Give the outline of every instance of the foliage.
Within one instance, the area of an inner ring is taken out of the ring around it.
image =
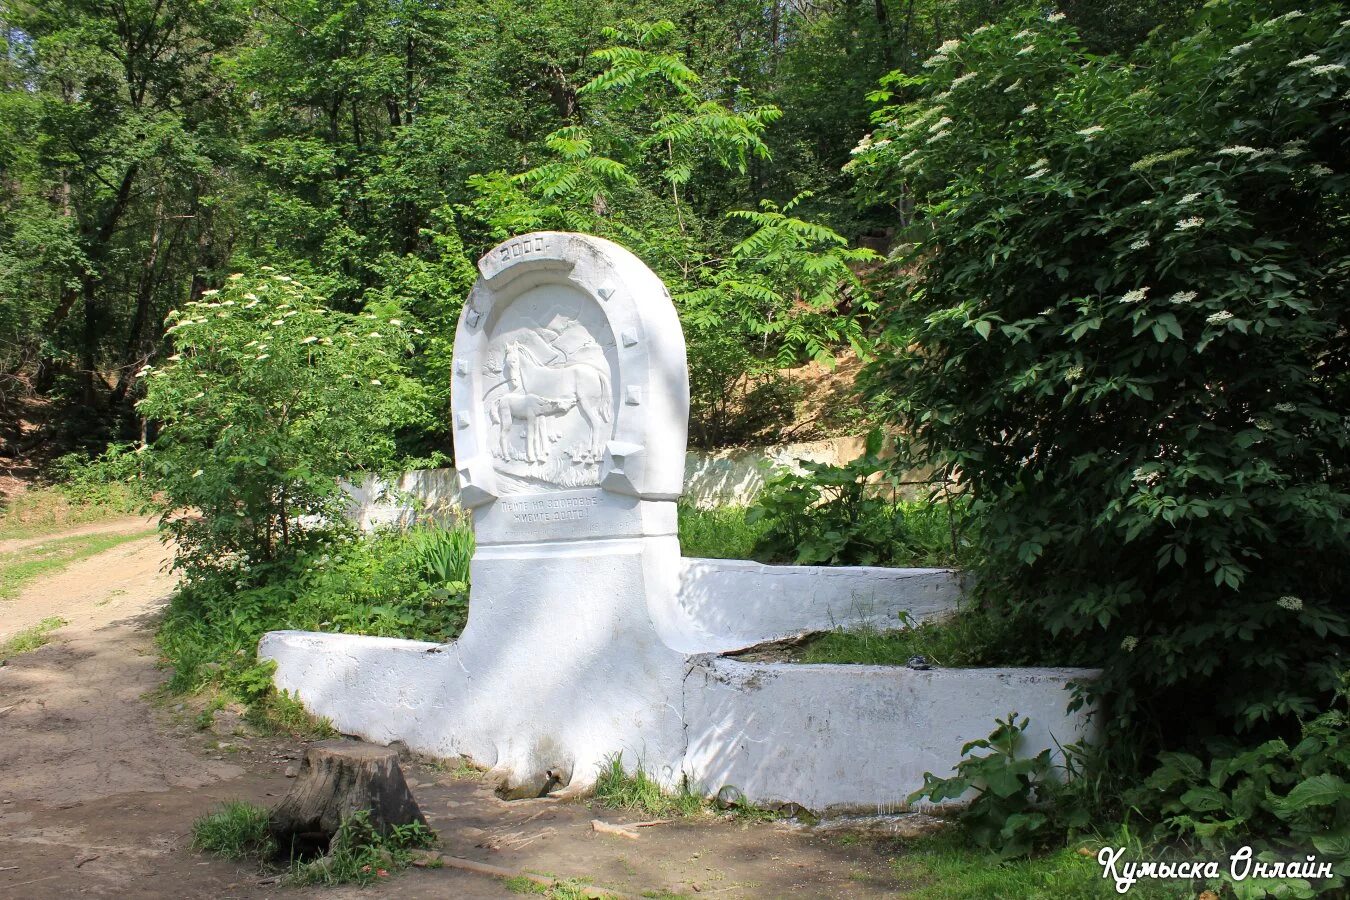
[[[915,209],[908,253],[884,304],[885,345],[872,372],[872,390],[912,439],[895,460],[896,469],[927,463],[963,484],[979,521],[982,585],[989,601],[1017,609],[1106,669],[1096,686],[1120,772],[1157,749],[1207,755],[1206,740],[1235,733],[1247,749],[1296,734],[1300,722],[1326,710],[1343,670],[1349,625],[1342,600],[1350,580],[1350,483],[1345,335],[1347,325],[1346,136],[1350,28],[1334,5],[1301,11],[1286,4],[1239,0],[1208,4],[1180,37],[1157,33],[1130,58],[1086,56],[1061,16],[1016,18],[944,45],[918,75],[894,73],[878,93],[877,127],[852,164],[862,190]]]
[[[288,560],[256,567],[256,583],[234,580],[231,573],[216,573],[187,582],[173,598],[159,631],[160,648],[173,668],[170,690],[195,691],[213,683],[256,705],[271,702],[270,668],[255,663],[257,641],[268,631],[291,629],[402,637],[442,642],[456,638],[467,617],[467,566],[473,549],[471,532],[465,524],[453,530],[415,529],[407,533],[387,532],[370,537],[327,538]]]
[[[911,804],[925,799],[933,803],[958,800],[972,790],[975,795],[957,816],[973,843],[996,852],[1004,859],[1025,855],[1039,846],[1062,837],[1065,828],[1072,825],[1083,826],[1088,822],[1084,811],[1063,802],[1062,778],[1073,772],[1052,762],[1052,751],[1047,748],[1033,757],[1021,757],[1018,752],[1030,720],[1013,712],[1005,719],[996,719],[996,727],[987,739],[978,739],[963,745],[954,776],[942,778],[926,772],[923,787],[908,796]],[[972,755],[974,750],[989,750],[985,755]]]
[[[35,625],[18,632],[0,644],[0,663],[20,654],[32,651],[46,645],[52,632],[67,624],[67,620],[57,617],[49,617]]]
[[[410,864],[413,850],[433,846],[435,834],[419,822],[392,826],[386,835],[371,826],[368,812],[362,810],[344,820],[332,838],[326,855],[311,861],[293,861],[288,880],[296,884],[368,884]]]
[[[625,767],[622,755],[617,753],[608,757],[602,765],[595,781],[594,794],[596,801],[603,806],[618,809],[638,810],[656,817],[684,816],[695,815],[704,811],[704,800],[685,786],[677,792],[666,792],[639,764],[630,773]]]
[[[192,825],[192,849],[217,855],[232,860],[255,858],[262,860],[270,858],[277,850],[276,844],[268,831],[269,812],[266,808],[241,801],[229,801],[221,804],[217,810],[198,819]]]
[[[251,585],[261,584],[252,567],[288,558],[312,544],[322,532],[338,528],[345,499],[337,479],[392,464],[397,454],[390,426],[423,416],[421,389],[407,377],[402,357],[410,349],[402,321],[392,309],[347,316],[324,308],[312,292],[288,276],[265,272],[253,277],[233,276],[224,289],[169,315],[175,353],[159,365],[148,364],[139,372],[148,382],[139,410],[161,424],[147,468],[150,482],[158,491],[162,525],[176,542],[176,565],[193,578],[212,570],[228,571]]]
[[[1335,863],[1336,879],[1322,889],[1341,888],[1350,874],[1350,722],[1346,710],[1350,689],[1349,679],[1334,708],[1302,724],[1302,738],[1292,745],[1278,738],[1253,746],[1229,739],[1217,739],[1206,745],[1204,757],[1182,752],[1166,752],[1160,756],[1160,765],[1134,794],[1134,803],[1161,812],[1160,836],[1194,841],[1216,853],[1240,843],[1258,848],[1257,859],[1316,853],[1320,861]],[[1305,882],[1298,886],[1305,890],[1312,887]]]
[[[681,555],[687,557],[727,559],[751,559],[764,530],[762,525],[747,523],[748,508],[741,506],[700,507],[683,501],[678,508],[678,526]]]
[[[876,428],[867,436],[863,455],[843,466],[802,460],[801,472],[785,469],[768,481],[745,517],[750,525],[762,523],[765,530],[754,551],[759,558],[803,564],[850,565],[951,565],[968,558],[964,504],[900,501],[901,476],[892,473],[883,455],[883,433]]]
[[[1022,900],[1106,900],[1119,897],[1113,881],[1102,878],[1102,868],[1095,859],[1097,842],[1062,847],[1029,857],[1003,859],[995,854],[971,848],[963,833],[951,830],[907,843],[892,863],[894,874],[908,886],[916,887],[905,895],[920,900],[980,900],[991,897],[1018,898]],[[1128,896],[1148,900],[1194,900],[1198,890],[1189,883],[1142,880],[1131,886]],[[1144,859],[1145,849],[1138,837],[1124,831],[1103,836],[1100,843],[1125,848],[1128,859]]]
[[[804,663],[904,665],[916,656],[922,656],[929,664],[940,667],[970,667],[1024,665],[1053,665],[1060,661],[1048,657],[1026,637],[1033,627],[1028,623],[1010,619],[985,606],[968,604],[950,617],[936,621],[916,622],[902,612],[898,629],[888,630],[872,627],[839,628],[816,637],[802,645],[795,659]]]
[[[144,506],[152,497],[142,474],[139,452],[129,444],[113,443],[97,456],[77,452],[63,455],[52,462],[46,473],[48,480],[73,503],[88,506],[99,506],[123,512],[131,512]]]
[[[290,859],[287,880],[295,884],[368,884],[408,866],[413,857],[412,851],[433,846],[435,834],[419,822],[392,826],[386,835],[371,826],[369,812],[362,810],[343,820],[330,842],[327,854],[313,860]],[[266,808],[241,801],[231,801],[193,823],[192,848],[234,860],[252,859],[264,865],[284,856],[269,832],[269,812]]]

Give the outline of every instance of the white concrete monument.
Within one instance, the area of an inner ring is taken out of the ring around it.
[[[455,334],[452,413],[460,499],[471,510],[477,539],[468,624],[460,639],[449,644],[281,631],[264,637],[259,655],[277,661],[276,682],[346,733],[489,766],[502,794],[516,797],[590,788],[605,758],[620,752],[628,768],[640,765],[669,788],[685,781],[710,794],[730,784],[754,802],[796,802],[813,809],[898,807],[927,770],[947,772],[965,741],[988,734],[994,717],[1015,708],[1032,717],[1028,751],[1080,739],[1087,727],[1083,714],[1067,714],[1066,683],[1092,673],[1072,670],[950,670],[742,663],[720,657],[723,653],[852,621],[884,625],[902,610],[924,620],[951,612],[961,592],[957,575],[946,570],[780,567],[739,561],[681,560],[675,528],[685,464],[688,392],[684,341],[676,311],[662,282],[632,254],[608,240],[546,231],[509,240],[486,255]]]

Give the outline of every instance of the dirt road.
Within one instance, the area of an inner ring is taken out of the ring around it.
[[[516,896],[497,880],[452,869],[415,869],[368,888],[288,888],[257,868],[202,856],[189,850],[191,822],[225,799],[273,804],[289,787],[284,771],[304,750],[299,743],[250,733],[235,716],[223,715],[211,729],[196,730],[190,708],[176,701],[153,701],[165,674],[157,668],[152,627],[174,584],[163,568],[165,549],[152,537],[122,545],[29,584],[16,601],[0,602],[0,620],[9,632],[13,623],[60,615],[68,621],[46,647],[15,657],[0,669],[0,898],[47,898],[79,895],[148,898],[295,896],[374,896],[491,898]],[[549,800],[502,802],[478,780],[412,761],[404,768],[445,852],[511,869],[575,878],[629,895],[756,897],[894,897],[897,885],[884,847],[810,835],[783,823],[749,823],[711,816],[644,829],[639,842],[593,832],[591,819],[633,822],[644,817]]]

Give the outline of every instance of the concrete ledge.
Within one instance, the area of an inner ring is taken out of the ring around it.
[[[905,668],[839,665],[754,664],[709,656],[695,658],[685,681],[686,772],[709,795],[730,784],[757,804],[796,803],[814,811],[894,811],[906,808],[906,796],[923,785],[923,773],[950,774],[966,741],[986,737],[994,727],[994,718],[1014,711],[1031,719],[1022,749],[1029,756],[1048,748],[1059,757],[1058,747],[1092,737],[1093,725],[1086,710],[1068,714],[1069,683],[1096,678],[1098,670],[1054,668],[913,670]]]
[[[751,561],[683,558],[676,600],[678,612],[687,622],[690,633],[701,636],[696,640],[682,642],[681,650],[692,653],[733,651],[810,632],[846,627],[896,628],[901,626],[900,613],[905,612],[918,622],[939,619],[955,611],[962,593],[961,575],[953,570],[928,568],[839,567],[767,565]]]

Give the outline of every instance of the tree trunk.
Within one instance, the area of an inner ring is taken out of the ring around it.
[[[343,821],[362,811],[369,812],[371,827],[385,835],[393,826],[414,823],[427,824],[407,785],[399,764],[397,751],[391,748],[349,741],[327,741],[313,744],[307,748],[299,774],[290,791],[269,814],[269,830],[284,855],[312,855],[326,851],[329,842]]]

